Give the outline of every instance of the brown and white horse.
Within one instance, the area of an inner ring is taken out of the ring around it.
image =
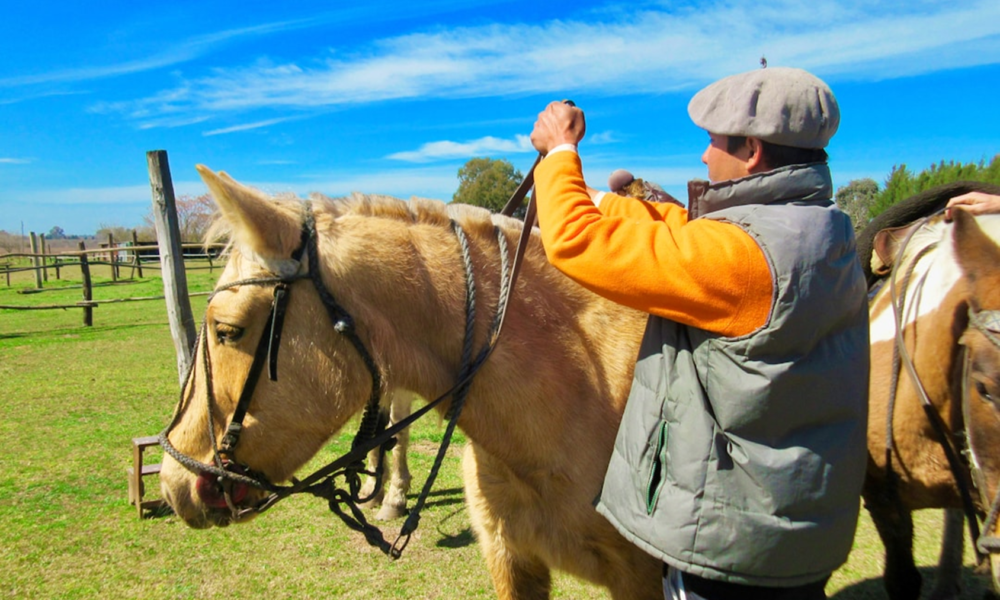
[[[872,263],[892,262],[893,275],[871,300],[871,374],[869,428],[869,470],[863,498],[886,548],[885,585],[892,600],[912,600],[920,596],[921,578],[913,561],[911,511],[927,508],[961,509],[963,504],[956,478],[968,484],[972,503],[981,516],[991,512],[1000,482],[1000,246],[1000,214],[975,217],[956,209],[953,224],[940,215],[917,225],[911,237],[907,231],[883,237],[881,258],[873,257]],[[952,468],[933,421],[939,421],[947,443],[953,447]],[[948,597],[957,593],[953,582],[935,589],[934,597]],[[998,532],[994,519],[988,525],[981,540],[994,540]],[[997,579],[997,555],[992,555],[994,583]],[[960,563],[962,534],[958,535],[958,550]]]
[[[161,488],[172,509],[192,527],[223,525],[253,516],[238,509],[259,502],[266,492],[233,483],[223,502],[196,466],[217,464],[216,439],[222,439],[255,361],[255,350],[277,312],[283,313],[278,380],[261,377],[253,391],[237,446],[229,459],[270,482],[288,481],[370,398],[374,379],[381,381],[383,408],[389,407],[389,390],[404,390],[433,399],[453,385],[461,367],[466,308],[465,265],[456,227],[463,231],[477,288],[475,338],[485,340],[500,293],[501,253],[498,235],[514,244],[523,223],[479,209],[416,199],[409,202],[377,197],[312,201],[316,260],[294,255],[303,238],[304,207],[301,203],[274,200],[227,177],[199,167],[231,231],[232,255],[208,307],[194,367],[167,437],[171,446],[191,460],[186,466],[167,455],[161,471]],[[550,571],[555,568],[608,588],[615,599],[661,598],[660,563],[629,543],[593,509],[631,382],[631,372],[646,318],[586,291],[548,265],[536,233],[529,244],[499,344],[473,381],[458,423],[469,439],[463,461],[467,507],[498,596],[505,599],[549,598]],[[310,281],[295,279],[312,268],[341,311],[352,316],[357,341],[370,355],[373,371],[357,346],[328,318],[330,303]],[[287,309],[277,311],[275,278],[287,281]]]

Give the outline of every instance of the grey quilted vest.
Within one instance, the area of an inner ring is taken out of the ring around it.
[[[635,369],[634,379],[597,509],[633,543],[678,569],[698,576],[737,583],[783,587],[810,583],[828,576],[846,560],[853,542],[866,463],[866,429],[869,362],[866,285],[856,254],[851,222],[830,201],[832,184],[826,163],[789,167],[709,186],[701,202],[691,201],[691,213],[736,224],[749,233],[763,250],[774,278],[773,304],[766,325],[749,335],[732,339],[654,316],[650,317]]]

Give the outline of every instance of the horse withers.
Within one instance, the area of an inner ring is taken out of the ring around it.
[[[375,396],[389,409],[389,391],[404,390],[433,399],[452,386],[462,368],[467,308],[466,267],[476,283],[474,337],[480,343],[490,330],[501,290],[502,246],[512,249],[524,224],[480,209],[431,201],[358,196],[339,200],[314,199],[309,210],[300,202],[275,200],[202,167],[201,172],[230,230],[231,256],[209,303],[193,369],[166,438],[177,454],[164,457],[160,487],[173,510],[192,527],[210,527],[248,520],[268,493],[231,476],[221,491],[211,473],[238,469],[268,483],[286,481]],[[530,240],[500,341],[471,384],[458,424],[469,439],[462,462],[468,511],[498,596],[503,599],[548,598],[553,568],[608,588],[613,599],[661,599],[661,564],[627,541],[594,508],[627,396],[646,316],[606,301],[567,279],[548,264],[536,232]],[[227,424],[238,411],[243,413],[237,444],[229,444]],[[247,404],[239,400],[249,380],[257,381]],[[268,371],[267,362],[278,368],[276,380],[252,372]]]
[[[865,502],[886,548],[885,585],[892,600],[912,600],[920,596],[921,578],[913,559],[911,511],[928,508],[960,509],[970,505],[978,520],[994,511],[1000,476],[1000,284],[1000,215],[973,216],[955,209],[953,224],[940,215],[876,239],[872,262],[875,272],[892,273],[870,302],[872,361],[869,422],[869,469],[864,492]],[[940,577],[934,598],[956,597],[957,576],[961,563],[962,542],[960,529],[945,536],[957,545],[958,560],[947,577]],[[989,520],[981,541],[988,547],[998,533],[994,519]],[[997,555],[990,553],[994,587],[1000,582]],[[959,482],[970,491],[964,503]]]

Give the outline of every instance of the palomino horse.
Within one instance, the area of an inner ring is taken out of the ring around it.
[[[192,527],[222,525],[251,518],[267,492],[236,482],[220,492],[205,469],[238,466],[264,483],[287,481],[336,432],[380,389],[383,407],[388,407],[387,390],[405,390],[433,399],[454,384],[462,362],[466,310],[466,254],[477,286],[474,337],[484,340],[500,294],[501,244],[518,237],[523,223],[476,208],[423,200],[404,201],[375,197],[314,201],[311,205],[271,199],[220,174],[198,167],[231,233],[232,254],[208,307],[194,367],[166,438],[180,458],[164,457],[160,487],[173,510]],[[631,373],[647,316],[606,301],[567,279],[548,264],[535,233],[527,250],[499,344],[473,380],[458,423],[469,439],[462,462],[467,506],[498,596],[504,599],[549,598],[550,569],[559,569],[608,588],[615,599],[661,598],[660,563],[628,542],[594,508],[631,382]],[[246,405],[238,400],[270,338],[271,365],[281,367],[276,381],[261,376]],[[224,426],[242,406],[247,407],[237,445],[222,461],[215,440],[232,431]],[[271,331],[283,319],[277,338]],[[305,271],[313,281],[298,281]]]
[[[956,209],[953,224],[940,215],[914,226],[912,237],[907,231],[881,237],[874,245],[882,250],[872,257],[872,266],[893,269],[890,279],[871,300],[871,374],[869,432],[869,469],[863,498],[886,548],[885,585],[892,600],[912,600],[920,596],[921,578],[913,561],[911,511],[926,508],[963,508],[963,504],[982,515],[991,513],[981,541],[996,547],[995,497],[1000,483],[1000,251],[1000,214],[975,217]],[[953,583],[934,591],[937,598],[957,593]],[[957,479],[970,490],[964,503]],[[960,566],[962,534],[958,534],[958,553]],[[991,554],[996,582],[996,554]],[[943,437],[950,450],[938,443]]]

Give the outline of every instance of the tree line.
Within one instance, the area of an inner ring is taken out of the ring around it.
[[[838,206],[851,217],[856,230],[862,229],[867,223],[893,205],[920,192],[945,184],[961,181],[975,181],[1000,185],[1000,153],[987,163],[985,159],[975,162],[964,163],[955,161],[941,161],[917,173],[910,170],[906,164],[894,166],[881,187],[874,179],[866,178],[851,181],[837,190],[835,199]]]

